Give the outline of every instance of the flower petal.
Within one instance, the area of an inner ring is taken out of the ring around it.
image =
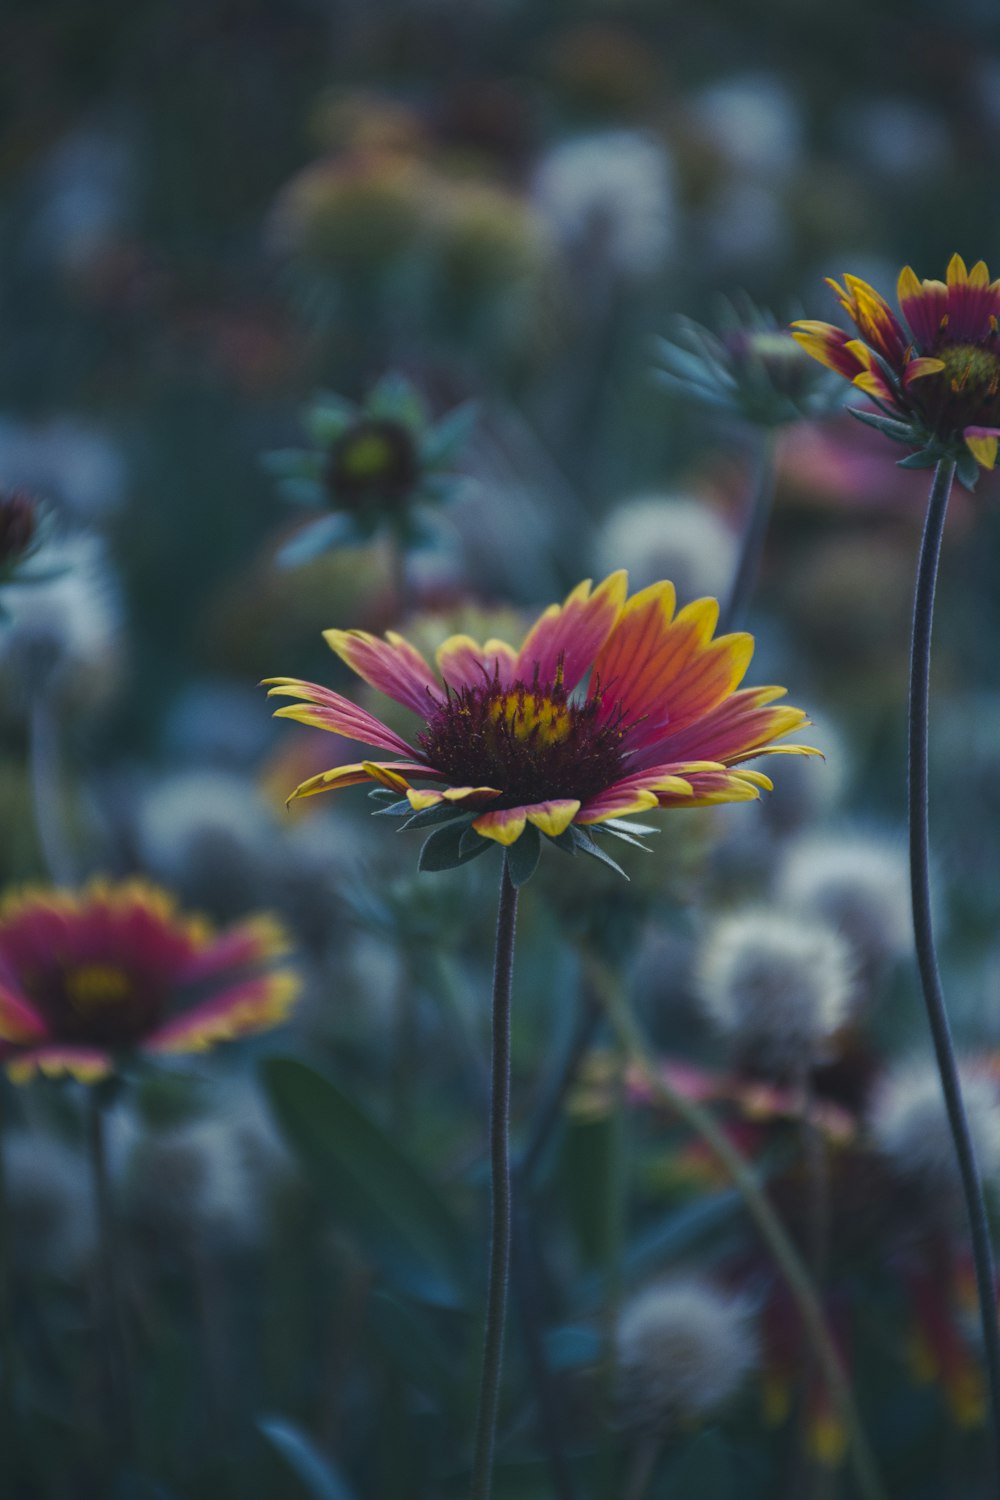
[[[561,662],[563,686],[567,692],[572,691],[590,667],[618,620],[627,595],[627,573],[620,571],[612,574],[591,592],[591,580],[583,581],[567,597],[562,605],[555,604],[546,609],[529,633],[518,655],[516,676],[530,685],[536,670],[542,684],[553,682]]]
[[[674,596],[672,585],[656,584],[630,598],[611,636],[595,662],[594,677],[603,692],[601,715],[605,723],[620,711],[624,713],[626,728],[624,747],[629,752],[664,736],[668,724],[674,733],[702,717],[738,687],[753,653],[753,638],[742,632],[711,639],[718,616],[718,603],[710,598],[693,601],[672,619]]]
[[[291,947],[289,935],[277,920],[267,914],[259,914],[234,924],[213,937],[175,973],[175,983],[192,984],[232,971],[243,970],[269,963],[287,954]]]
[[[947,321],[949,343],[981,342],[991,334],[1000,311],[1000,289],[990,283],[989,273],[984,261],[979,261],[968,272],[960,256],[955,255],[949,264],[947,274]]]
[[[43,1019],[26,998],[11,986],[0,984],[0,1042],[20,1043],[40,1041],[50,1033]]]
[[[525,807],[527,820],[542,832],[552,837],[559,837],[573,821],[581,805],[577,799],[554,799]]]
[[[751,756],[775,739],[807,723],[805,711],[774,701],[784,697],[785,689],[778,687],[742,689],[728,697],[686,728],[676,732],[669,724],[661,736],[629,757],[629,766],[636,770],[657,764],[695,760],[705,760],[727,764]]]
[[[1000,429],[970,426],[964,429],[963,437],[967,447],[982,468],[991,469],[996,465]]]
[[[835,291],[842,305],[854,322],[863,339],[895,368],[899,365],[907,346],[908,341],[898,321],[886,301],[872,286],[856,276],[847,273],[844,277],[845,289],[829,278],[828,283]]]
[[[945,364],[942,360],[928,356],[914,358],[907,362],[904,371],[904,382],[908,386],[914,381],[939,372],[945,369]]]
[[[423,657],[414,647],[394,632],[388,632],[383,640],[361,630],[328,630],[322,633],[331,649],[366,682],[424,718],[441,702],[442,690]]]
[[[218,1042],[269,1029],[285,1020],[300,991],[300,977],[286,969],[274,973],[251,976],[183,1013],[172,1018],[150,1035],[143,1044],[143,1050],[155,1053],[180,1053],[204,1051]]]
[[[85,1084],[96,1083],[107,1077],[113,1069],[113,1060],[108,1052],[92,1047],[54,1044],[23,1051],[9,1053],[3,1061],[10,1080],[17,1084],[25,1083],[39,1073],[47,1077],[70,1076]]]
[[[278,708],[273,716],[288,718],[383,749],[411,757],[416,753],[413,747],[373,715],[339,694],[316,684],[292,678],[264,679],[261,685],[269,687],[268,697],[280,696],[303,699],[302,703]]]
[[[920,281],[910,267],[906,265],[901,272],[898,283],[898,294],[901,310],[919,348],[926,349],[935,343],[948,310],[948,288],[943,282],[931,280]]]
[[[459,806],[478,803],[486,804],[502,794],[500,790],[488,787],[450,787],[442,791],[409,788],[406,795],[415,813],[446,802]]]
[[[484,647],[467,635],[455,635],[443,642],[436,654],[436,663],[442,679],[453,689],[481,687],[497,678],[504,686],[516,676],[517,653],[513,647],[499,640],[489,640]]]
[[[798,320],[791,325],[793,337],[809,355],[835,372],[852,381],[859,372],[859,362],[848,346],[855,342],[845,331],[831,324],[814,320]]]
[[[440,773],[421,763],[400,761],[387,763],[366,761],[337,767],[322,772],[302,783],[291,793],[288,802],[332,790],[336,790],[374,780],[404,794],[410,786],[405,776],[412,775],[432,779],[444,780]]]
[[[471,826],[482,836],[493,840],[504,847],[511,845],[519,839],[527,822],[527,811],[524,806],[487,812],[474,820]]]

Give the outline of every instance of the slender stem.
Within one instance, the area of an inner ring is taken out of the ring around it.
[[[105,1358],[105,1392],[108,1427],[108,1449],[127,1459],[132,1449],[132,1428],[124,1334],[119,1293],[121,1281],[117,1236],[107,1160],[105,1105],[100,1088],[90,1087],[87,1091],[88,1117],[88,1133],[99,1240],[99,1280],[100,1308]]]
[[[954,461],[939,460],[930,493],[917,573],[910,663],[908,812],[910,839],[910,865],[915,941],[921,983],[969,1217],[988,1380],[994,1451],[994,1494],[1000,1490],[1000,1408],[1000,1325],[997,1314],[996,1274],[983,1193],[963,1101],[956,1059],[937,961],[932,924],[929,867],[928,762],[929,682],[935,589],[946,513],[955,471]]]
[[[721,613],[719,629],[723,631],[741,628],[756,586],[775,492],[775,434],[770,430],[763,430],[754,494],[743,529],[735,574],[725,606]]]
[[[64,812],[59,764],[59,749],[56,717],[50,695],[43,686],[34,696],[30,710],[29,729],[31,785],[37,832],[45,865],[52,880],[59,884],[71,885],[75,877],[75,862],[65,833]]]
[[[17,1454],[17,1430],[15,1416],[15,1368],[16,1348],[13,1319],[11,1234],[12,1226],[5,1152],[5,1128],[0,1133],[0,1362],[0,1439],[8,1456],[7,1471],[15,1471]],[[0,1125],[6,1126],[7,1085],[6,1078],[0,1075]]]
[[[511,1001],[518,893],[511,880],[505,856],[502,869],[498,909],[492,1001],[492,1066],[490,1116],[491,1173],[491,1241],[484,1349],[474,1447],[471,1492],[472,1500],[489,1500],[492,1488],[492,1471],[502,1363],[511,1242],[511,1183],[509,1157]]]
[[[526,1356],[538,1396],[538,1421],[540,1442],[546,1458],[554,1500],[575,1500],[575,1491],[564,1446],[562,1414],[541,1334],[542,1314],[539,1280],[534,1263],[536,1258],[523,1196],[518,1192],[514,1206],[512,1254],[512,1275],[515,1297],[518,1303]]]
[[[619,1036],[631,1062],[656,1101],[673,1112],[702,1139],[728,1173],[787,1284],[849,1438],[851,1457],[859,1492],[868,1500],[886,1500],[873,1456],[863,1430],[853,1396],[807,1268],[750,1167],[708,1110],[675,1090],[659,1070],[638,1023],[632,1013],[616,974],[592,957],[590,974],[598,985],[610,1021]]]

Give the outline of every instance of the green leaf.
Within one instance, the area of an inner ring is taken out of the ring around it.
[[[273,1113],[312,1186],[340,1223],[352,1230],[370,1256],[393,1280],[427,1300],[454,1303],[465,1270],[462,1235],[448,1208],[418,1167],[366,1113],[330,1080],[297,1059],[268,1058],[261,1065],[262,1080]]]
[[[452,1350],[443,1343],[437,1322],[409,1302],[404,1302],[384,1292],[375,1291],[369,1300],[368,1321],[374,1336],[391,1361],[415,1389],[438,1397],[448,1404],[461,1404],[459,1365]]]
[[[350,1487],[332,1460],[322,1455],[309,1438],[291,1423],[277,1417],[263,1417],[257,1421],[258,1429],[298,1482],[300,1493],[312,1500],[357,1500],[356,1490]]]
[[[467,822],[463,820],[449,823],[432,833],[421,848],[418,864],[418,869],[426,871],[441,871],[465,864],[487,852],[492,841],[480,840],[480,845],[462,852],[461,845]]]
[[[523,832],[515,842],[506,848],[505,854],[508,872],[514,888],[519,888],[525,884],[535,872],[539,860],[541,848],[541,839],[538,828],[526,822]]]
[[[277,560],[284,567],[292,567],[304,564],[336,546],[348,544],[355,540],[356,533],[352,519],[343,513],[338,512],[323,517],[311,523],[298,532],[278,551]]]

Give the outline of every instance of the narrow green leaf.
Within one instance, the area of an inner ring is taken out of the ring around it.
[[[374,1262],[399,1283],[430,1300],[453,1301],[464,1271],[462,1235],[448,1208],[418,1167],[366,1113],[330,1080],[297,1059],[268,1058],[261,1065],[262,1082],[277,1121],[315,1191],[339,1221],[354,1232]]]
[[[421,445],[422,458],[427,465],[433,467],[448,463],[461,451],[471,435],[479,418],[479,403],[469,400],[448,413],[428,430]]]
[[[452,802],[437,803],[419,812],[414,812],[410,806],[410,815],[399,831],[418,830],[439,825],[438,824],[465,819],[470,815]]]
[[[258,1429],[296,1480],[301,1494],[312,1500],[357,1500],[357,1493],[347,1482],[332,1460],[322,1455],[310,1439],[296,1425],[277,1417],[263,1417],[257,1421]]]
[[[321,517],[298,532],[278,552],[278,562],[284,567],[294,567],[308,562],[334,547],[348,544],[355,539],[354,525],[350,518],[340,512]]]

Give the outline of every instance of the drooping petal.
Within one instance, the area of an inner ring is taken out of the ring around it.
[[[525,810],[528,821],[542,832],[552,837],[559,837],[573,821],[581,806],[577,799],[554,799],[548,801],[527,806]]]
[[[8,1052],[3,1060],[7,1073],[12,1082],[19,1084],[27,1082],[38,1073],[51,1078],[70,1076],[82,1083],[89,1084],[100,1082],[112,1072],[113,1059],[108,1052],[98,1048],[54,1043],[25,1051]]]
[[[500,790],[488,787],[450,787],[442,791],[409,788],[405,794],[414,812],[420,812],[445,802],[458,806],[486,805],[502,794]]]
[[[269,687],[268,697],[286,697],[302,699],[301,703],[283,706],[275,711],[274,717],[287,718],[383,749],[409,756],[416,754],[413,747],[373,715],[339,694],[316,684],[292,678],[264,679],[261,685]]]
[[[969,426],[964,429],[963,437],[967,447],[980,466],[986,469],[992,469],[996,464],[1000,434],[1000,429]]]
[[[518,678],[530,684],[537,669],[539,679],[543,684],[552,683],[561,664],[563,688],[570,693],[591,666],[619,618],[627,594],[627,573],[620,571],[610,575],[592,592],[589,579],[578,585],[561,605],[551,605],[533,626],[518,654],[516,673]]]
[[[862,340],[852,340],[846,347],[854,354],[860,367],[859,372],[853,378],[853,384],[869,395],[884,403],[894,402],[895,393],[883,369],[879,364],[875,354]]]
[[[288,801],[294,800],[371,781],[388,786],[404,795],[409,788],[408,775],[440,780],[444,779],[440,773],[422,763],[397,761],[388,763],[365,761],[337,767],[322,772],[302,783],[293,791]]]
[[[366,682],[424,718],[440,702],[442,695],[441,687],[421,653],[396,633],[388,632],[383,640],[361,630],[331,630],[323,631],[324,638],[334,652]]]
[[[592,824],[658,807],[660,791],[670,791],[679,796],[692,796],[690,782],[676,773],[657,769],[623,778],[584,803],[575,821],[583,825]]]
[[[506,686],[516,675],[517,651],[507,643],[494,639],[481,646],[468,635],[455,635],[446,640],[436,652],[436,663],[442,679],[453,689],[475,688],[494,681]]]
[[[898,284],[898,296],[902,312],[919,349],[926,350],[934,345],[948,310],[948,289],[943,282],[932,280],[920,281],[910,266],[905,266],[900,274]]]
[[[627,728],[623,748],[629,752],[664,736],[669,725],[673,733],[702,718],[739,685],[753,654],[753,637],[742,632],[711,639],[718,616],[718,602],[709,598],[694,601],[672,618],[673,588],[658,583],[630,598],[615,629],[595,663],[594,677],[603,695],[601,715],[605,722],[622,711]]]
[[[270,1029],[285,1020],[299,993],[301,982],[298,976],[286,970],[248,977],[164,1023],[143,1042],[144,1050],[162,1054],[204,1051],[218,1042]]]
[[[718,770],[692,773],[688,779],[691,785],[691,796],[679,797],[669,792],[662,793],[657,797],[660,808],[693,808],[725,803],[759,800],[761,784],[756,774],[734,770]]]
[[[502,846],[506,847],[516,842],[523,832],[527,821],[527,810],[524,806],[490,811],[474,819],[471,826],[482,836],[493,840]]]

